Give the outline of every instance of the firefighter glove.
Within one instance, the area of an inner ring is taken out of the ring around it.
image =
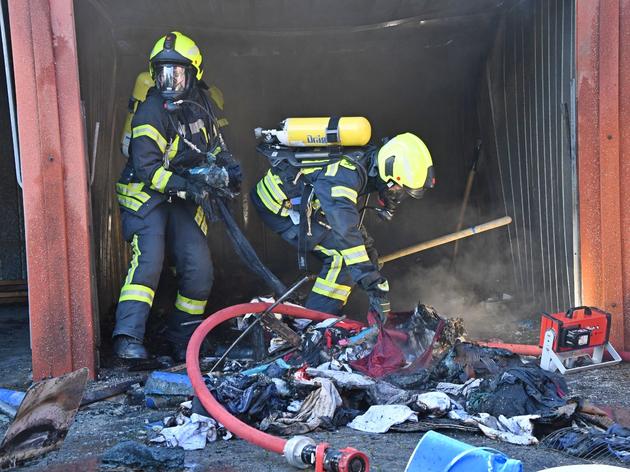
[[[370,310],[377,314],[381,322],[385,323],[389,314],[391,310],[389,299],[386,295],[379,295],[370,294],[369,298],[370,302]]]
[[[387,280],[383,278],[368,291],[370,306],[370,310],[374,312],[378,315],[381,322],[385,323],[391,310],[388,294],[389,288]]]
[[[227,189],[229,182],[229,176],[227,170],[223,167],[213,164],[207,166],[197,167],[189,170],[190,179],[201,183],[205,185],[208,191],[222,190]]]
[[[217,147],[218,152],[214,155],[216,160],[216,164],[225,168],[228,174],[229,188],[233,193],[239,193],[241,189],[242,179],[242,174],[241,167],[238,161],[234,158],[232,154],[226,151],[221,151],[219,146],[218,149]]]
[[[209,194],[208,188],[206,184],[202,181],[198,179],[194,178],[190,178],[186,180],[186,186],[185,191],[186,195],[186,199],[193,201],[198,205],[201,205],[208,200]]]

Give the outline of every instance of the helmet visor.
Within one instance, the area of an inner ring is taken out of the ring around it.
[[[190,74],[187,67],[179,64],[158,64],[155,68],[155,79],[157,88],[163,93],[168,93],[177,94],[184,93],[188,88],[190,78]]]

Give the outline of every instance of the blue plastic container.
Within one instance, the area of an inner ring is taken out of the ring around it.
[[[147,379],[144,389],[145,395],[193,395],[193,390],[191,382],[187,375],[158,371],[153,371]]]
[[[16,391],[8,389],[0,388],[0,401],[5,403],[16,408],[20,405],[25,396],[25,392]]]
[[[428,431],[418,443],[407,465],[405,472],[522,472],[522,461],[511,459],[499,451],[489,448],[477,447],[470,445],[433,431]]]

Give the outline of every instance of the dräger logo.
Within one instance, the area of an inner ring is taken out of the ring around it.
[[[312,144],[310,143],[317,144],[326,144],[327,140],[325,136],[321,136],[317,135],[313,136],[314,135],[307,135],[307,143]]]

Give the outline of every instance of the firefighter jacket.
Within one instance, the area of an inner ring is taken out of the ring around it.
[[[186,189],[186,179],[182,174],[186,169],[203,164],[206,152],[210,150],[217,131],[213,128],[205,111],[194,105],[184,103],[179,110],[169,114],[164,108],[164,100],[155,88],[150,88],[145,101],[140,104],[132,120],[132,136],[130,146],[130,156],[120,179],[116,185],[118,201],[122,209],[143,217],[173,194]],[[203,91],[196,87],[191,93],[190,99],[207,108],[209,104],[201,95]],[[203,210],[196,208],[195,219],[203,219]],[[196,152],[185,141],[189,141],[202,152]],[[205,234],[208,227],[198,222]]]
[[[357,205],[359,196],[376,190],[376,178],[369,178],[365,183],[363,174],[350,160],[344,159],[319,167],[304,169],[300,172],[289,164],[284,163],[270,169],[251,193],[253,202],[263,214],[268,212],[285,218],[285,228],[273,228],[276,232],[281,232],[296,224],[305,184],[311,184],[315,195],[312,205],[314,211],[311,224],[317,224],[316,219],[322,216],[334,235],[337,245],[334,249],[341,254],[353,280],[367,291],[375,290],[376,285],[384,281],[377,268],[370,260],[362,234],[359,228],[360,214]],[[374,152],[355,151],[351,153],[353,160],[370,169],[374,158]]]

